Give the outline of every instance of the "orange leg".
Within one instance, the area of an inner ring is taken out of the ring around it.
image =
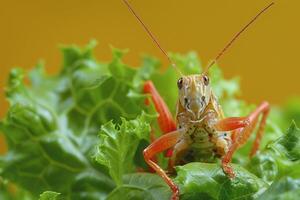
[[[157,121],[160,128],[163,133],[165,134],[170,132],[176,130],[176,125],[171,113],[168,108],[166,104],[155,87],[152,81],[146,81],[144,84],[144,93],[152,95],[151,96],[151,100],[153,101],[155,108],[159,115]],[[165,157],[171,157],[172,153],[172,149],[169,149],[166,153]],[[152,130],[151,135],[151,142],[154,141],[155,137],[154,138],[154,133]],[[149,104],[149,99],[146,99],[146,104]]]
[[[144,93],[152,95],[151,96],[151,98],[154,104],[155,108],[159,115],[158,118],[158,122],[159,126],[163,133],[167,133],[176,130],[176,125],[173,119],[172,115],[163,99],[162,98],[159,94],[154,85],[152,82],[153,81],[146,81],[144,85]]]
[[[174,146],[177,142],[181,134],[181,130],[176,130],[174,131],[173,131],[163,135],[156,140],[152,143],[143,151],[144,157],[145,160],[152,169],[154,169],[157,174],[162,177],[167,184],[168,184],[172,191],[172,200],[178,200],[179,198],[179,190],[178,188],[172,180],[160,166],[153,161],[152,160],[153,157],[157,154],[161,152]]]
[[[230,131],[245,127],[246,126],[250,123],[247,117],[228,117],[230,118],[226,118],[219,121],[215,124],[215,127],[217,131]]]
[[[225,173],[231,178],[235,177],[232,167],[229,165],[232,159],[233,153],[241,146],[246,143],[246,142],[256,126],[260,116],[262,113],[262,117],[258,129],[255,140],[250,153],[250,157],[254,156],[258,149],[264,130],[268,113],[270,109],[268,102],[263,102],[259,107],[246,118],[229,118],[222,120],[216,124],[216,129],[220,131],[230,131],[235,130],[233,134],[233,138],[232,142],[233,142],[228,151],[225,155],[222,160],[222,167]]]

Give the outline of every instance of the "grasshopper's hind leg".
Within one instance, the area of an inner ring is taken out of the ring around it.
[[[165,134],[170,132],[176,130],[176,125],[171,113],[168,108],[166,104],[156,89],[152,81],[146,81],[144,84],[144,93],[152,95],[151,96],[151,100],[153,101],[155,108],[159,115],[157,120],[158,122],[158,124],[162,132]],[[147,101],[148,103],[148,98]]]
[[[222,159],[222,166],[224,171],[228,176],[233,178],[235,175],[230,164],[234,152],[241,146],[246,143],[246,142],[255,128],[259,120],[260,115],[262,115],[257,132],[255,140],[250,153],[251,158],[255,154],[259,147],[260,142],[263,134],[266,122],[267,117],[270,109],[268,102],[264,102],[248,116],[244,118],[229,118],[219,121],[216,125],[216,129],[220,131],[233,131],[232,140],[232,144],[229,148],[227,152]]]
[[[169,158],[172,154],[171,148],[177,143],[181,134],[180,130],[176,130],[176,125],[171,113],[168,108],[166,104],[156,89],[152,81],[146,81],[144,84],[144,93],[151,95],[151,99],[154,104],[155,108],[159,115],[157,121],[159,126],[161,130],[164,135],[163,135],[156,140],[155,139],[153,132],[152,133],[151,141],[152,143],[144,150],[143,155],[144,153],[144,158],[147,163],[158,175],[162,177],[167,184],[168,184],[172,191],[172,200],[176,200],[179,199],[179,189],[172,180],[160,166],[156,162],[155,155],[166,150],[169,150],[167,155]],[[145,103],[149,103],[149,99],[147,99]]]
[[[155,155],[168,149],[172,147],[177,143],[179,139],[181,134],[181,130],[176,130],[169,133],[163,135],[156,140],[152,143],[143,151],[144,157],[145,160],[148,164],[158,175],[162,177],[167,184],[168,184],[172,191],[172,200],[178,200],[179,198],[179,190],[178,188],[172,180],[160,166],[151,159],[155,156]]]
[[[163,134],[165,134],[176,130],[176,124],[168,107],[159,93],[155,87],[152,81],[147,81],[144,83],[144,87],[143,89],[144,93],[149,94],[150,94],[151,98],[152,101],[155,107],[155,109],[159,115],[157,119],[157,120],[159,127]],[[167,157],[171,157],[172,155],[172,149],[168,149],[166,152],[165,156]],[[153,131],[151,131],[151,142],[155,140],[155,136]],[[149,104],[149,99],[146,99],[146,104]],[[155,161],[155,156],[154,159]]]

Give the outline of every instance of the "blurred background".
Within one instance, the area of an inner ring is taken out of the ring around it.
[[[96,39],[99,44],[96,48],[95,55],[98,59],[109,60],[111,56],[110,45],[120,48],[129,48],[130,52],[125,56],[125,62],[138,67],[144,53],[150,54],[160,58],[165,66],[168,64],[167,60],[155,46],[121,0],[28,0],[24,1],[14,0],[1,0],[0,13],[0,67],[1,71],[0,80],[0,118],[5,115],[8,105],[5,99],[4,91],[6,79],[11,68],[18,66],[28,71],[41,59],[45,60],[47,71],[52,74],[57,72],[61,64],[61,55],[58,49],[59,44],[73,44],[84,45],[92,39]],[[241,76],[241,82],[242,98],[252,103],[258,103],[263,100],[267,100],[273,104],[281,104],[289,98],[300,94],[299,77],[300,68],[297,59],[299,54],[300,40],[299,36],[300,0],[290,0],[288,1],[274,1],[276,5],[260,18],[233,46],[219,62],[222,67],[226,77]],[[132,5],[159,40],[163,47],[168,51],[184,53],[192,50],[197,51],[204,65],[217,54],[232,37],[239,30],[264,7],[272,0],[166,0],[129,0]],[[6,149],[0,137],[0,153]]]

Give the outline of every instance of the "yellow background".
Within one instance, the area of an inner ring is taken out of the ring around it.
[[[15,66],[20,66],[27,70],[32,68],[41,57],[45,60],[48,73],[54,73],[59,69],[61,62],[61,56],[57,45],[74,43],[83,45],[93,38],[98,40],[99,44],[96,49],[95,54],[98,59],[109,60],[111,56],[109,44],[121,48],[130,48],[130,53],[125,57],[125,61],[136,66],[140,63],[140,54],[147,53],[159,57],[166,66],[167,60],[154,45],[125,6],[121,0],[0,0],[0,67],[1,71],[0,80],[0,117],[3,117],[7,109],[7,104],[4,98],[4,86],[9,70]],[[250,102],[257,103],[265,99],[273,103],[282,103],[290,96],[300,94],[300,68],[299,64],[300,32],[300,0],[283,0],[275,1],[276,5],[267,13],[262,16],[234,45],[219,62],[223,68],[226,77],[241,76],[242,97]],[[192,50],[196,50],[204,63],[213,58],[229,39],[249,21],[257,12],[271,2],[267,0],[129,0],[134,8],[158,38],[166,50],[183,53]],[[3,152],[3,144],[0,144],[0,148]],[[170,87],[176,87],[174,82]]]

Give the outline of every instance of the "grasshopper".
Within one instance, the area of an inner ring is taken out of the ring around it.
[[[234,153],[238,148],[245,144],[257,125],[258,127],[256,135],[250,154],[250,158],[257,152],[264,130],[270,107],[268,102],[263,102],[251,113],[245,117],[231,117],[225,118],[222,109],[217,100],[210,86],[210,82],[208,74],[208,70],[212,67],[239,36],[243,32],[263,13],[273,5],[273,2],[263,9],[229,41],[216,57],[206,68],[201,74],[183,75],[151,32],[133,9],[127,0],[122,0],[126,5],[143,27],[162,52],[181,76],[178,80],[177,84],[179,95],[176,114],[176,123],[171,113],[160,95],[151,81],[144,82],[144,93],[150,94],[156,110],[159,114],[158,119],[158,123],[160,128],[164,134],[150,144],[143,152],[144,158],[147,163],[169,186],[172,191],[171,199],[175,200],[179,199],[179,189],[168,175],[155,161],[155,155],[167,150],[170,155],[169,166],[169,170],[173,170],[173,166],[195,161],[206,162],[214,162],[216,158],[220,158],[223,171],[231,179],[236,176],[230,164]]]

